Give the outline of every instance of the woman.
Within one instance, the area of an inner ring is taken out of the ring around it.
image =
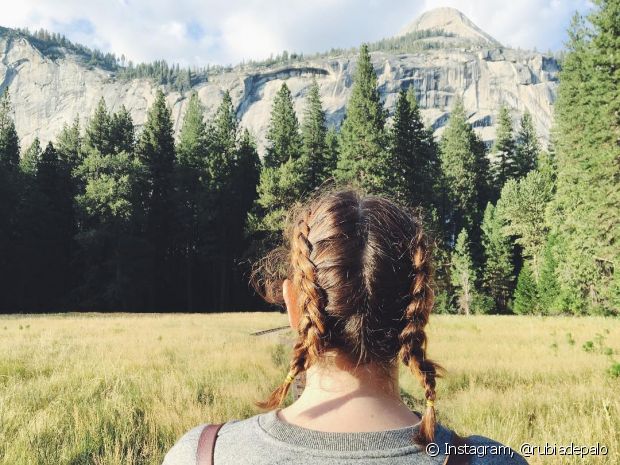
[[[435,464],[454,463],[520,465],[528,463],[512,450],[485,437],[471,435],[463,446],[458,436],[435,420],[435,379],[441,367],[426,357],[426,327],[433,305],[432,271],[430,245],[418,218],[407,210],[384,198],[362,195],[354,190],[331,191],[309,202],[290,216],[292,220],[285,233],[285,244],[270,254],[258,268],[258,288],[268,301],[286,305],[290,324],[298,333],[287,378],[260,406],[271,411],[244,420],[226,422],[219,431],[212,456],[216,465],[275,464]],[[403,362],[420,381],[425,393],[426,409],[423,414],[410,410],[401,399],[398,384],[398,363]],[[198,443],[205,426],[201,424],[184,435],[164,458],[164,465],[196,465]],[[286,408],[279,408],[296,376],[306,374],[306,386],[299,399]]]

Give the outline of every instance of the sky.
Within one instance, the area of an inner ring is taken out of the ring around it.
[[[165,59],[171,63],[194,66],[213,64],[235,64],[248,59],[263,59],[282,51],[310,53],[328,50],[333,47],[351,47],[394,35],[424,11],[437,7],[446,6],[458,8],[482,29],[507,46],[544,51],[561,49],[567,37],[566,29],[575,10],[585,14],[592,6],[590,0],[521,0],[506,2],[491,0],[228,0],[12,0],[0,0],[1,10],[0,25],[7,27],[27,27],[31,30],[43,28],[64,34],[70,40],[138,62]]]

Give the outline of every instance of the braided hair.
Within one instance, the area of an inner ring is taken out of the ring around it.
[[[268,302],[283,304],[282,281],[290,278],[297,292],[300,317],[289,373],[285,381],[273,391],[267,399],[256,404],[261,408],[272,409],[281,404],[287,394],[293,378],[314,363],[320,363],[326,350],[337,350],[359,364],[373,363],[388,370],[389,365],[399,360],[418,378],[424,390],[427,404],[415,441],[422,445],[433,441],[436,421],[434,408],[436,379],[442,367],[426,357],[427,338],[425,331],[434,302],[432,280],[431,245],[418,217],[410,210],[382,197],[364,195],[353,189],[327,191],[292,212],[284,235],[285,243],[261,261],[254,270],[253,283]]]

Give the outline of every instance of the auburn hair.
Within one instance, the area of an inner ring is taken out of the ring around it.
[[[289,278],[296,289],[300,313],[298,337],[294,346],[289,372],[293,377],[304,371],[328,350],[343,353],[359,364],[372,363],[385,368],[401,360],[420,381],[428,401],[415,441],[423,445],[433,441],[436,421],[434,407],[436,380],[442,367],[426,357],[427,337],[425,331],[434,302],[434,294],[432,282],[431,245],[418,216],[412,210],[383,197],[367,195],[353,189],[327,191],[289,212],[283,243],[255,265],[252,281],[258,292],[270,303],[283,304],[282,281]],[[273,409],[281,404],[288,392],[291,382],[289,377],[264,400],[256,405],[265,409]]]

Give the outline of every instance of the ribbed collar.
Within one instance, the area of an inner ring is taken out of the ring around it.
[[[286,443],[302,447],[322,450],[351,452],[405,448],[415,449],[420,447],[412,442],[412,437],[418,432],[419,424],[403,428],[373,432],[324,432],[309,429],[288,423],[280,419],[277,414],[279,409],[260,415],[258,419],[260,427],[273,437]]]

